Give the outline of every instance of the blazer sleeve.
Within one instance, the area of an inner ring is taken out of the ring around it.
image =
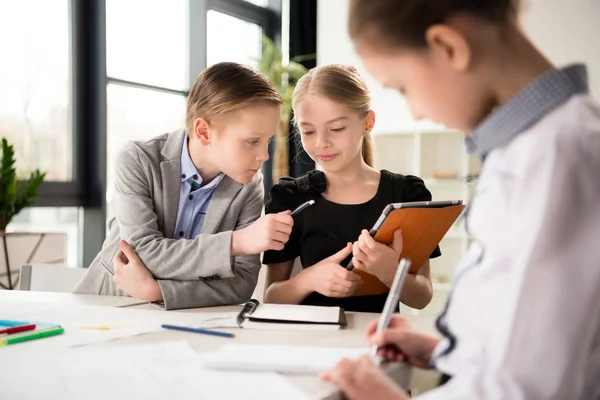
[[[234,276],[230,250],[231,231],[209,234],[201,234],[190,240],[177,240],[165,237],[158,227],[158,217],[154,211],[150,188],[151,182],[143,166],[150,162],[145,155],[134,143],[130,143],[118,154],[115,170],[115,182],[114,209],[120,232],[121,238],[128,241],[145,264],[152,267],[148,268],[156,279],[196,280],[202,277],[218,275],[225,279]],[[200,264],[198,260],[205,261]]]
[[[159,279],[158,282],[163,295],[163,302],[158,303],[168,310],[175,309],[205,307],[221,305],[230,305],[243,303],[251,298],[257,283],[260,266],[260,255],[238,255],[233,257],[234,275],[225,279],[217,274],[195,280],[169,280]],[[256,221],[261,216],[263,204],[263,192],[262,178],[256,180],[246,199],[236,224],[235,230],[241,229]]]

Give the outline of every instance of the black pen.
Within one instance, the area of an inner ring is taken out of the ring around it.
[[[292,217],[299,213],[310,206],[314,204],[315,204],[315,200],[310,200],[306,202],[297,207],[291,214]]]

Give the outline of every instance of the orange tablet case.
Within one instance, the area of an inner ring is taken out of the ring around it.
[[[375,236],[376,241],[390,245],[393,239],[393,232],[398,228],[402,229],[403,243],[403,249],[399,258],[408,257],[412,262],[411,273],[416,273],[425,262],[457,219],[466,205],[458,205],[441,208],[401,208],[391,212]],[[361,270],[353,269],[354,272],[362,276],[363,284],[354,295],[356,296],[381,294],[389,292],[389,288],[374,276]]]

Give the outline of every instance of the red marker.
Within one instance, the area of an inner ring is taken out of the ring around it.
[[[10,334],[22,332],[27,331],[35,330],[36,326],[36,324],[29,324],[25,325],[22,325],[9,327],[4,329],[0,329],[0,334]]]

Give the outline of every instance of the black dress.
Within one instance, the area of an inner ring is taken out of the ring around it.
[[[303,268],[307,268],[339,251],[349,242],[355,242],[363,229],[370,229],[377,220],[385,206],[391,203],[418,201],[431,201],[431,195],[420,178],[408,175],[398,175],[382,169],[378,189],[374,197],[365,203],[349,205],[335,203],[325,199],[321,194],[326,190],[326,180],[323,172],[314,170],[298,178],[281,178],[280,183],[271,188],[269,201],[266,206],[266,213],[275,213],[293,209],[312,198],[316,203],[294,217],[295,223],[288,242],[282,251],[268,251],[264,253],[263,264],[269,264],[285,262],[300,257]],[[313,305],[340,306],[349,311],[374,312],[381,312],[388,294],[342,298],[332,298],[313,292],[300,304]],[[431,258],[441,256],[440,249],[436,248]],[[350,261],[351,255],[341,264],[345,266]]]

